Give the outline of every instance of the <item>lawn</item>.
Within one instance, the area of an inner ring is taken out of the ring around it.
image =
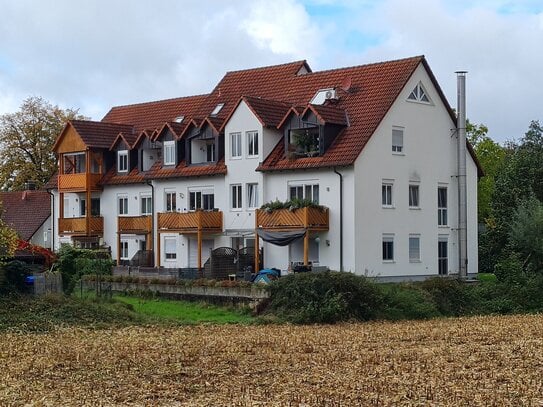
[[[301,326],[283,325],[236,325],[134,326],[100,330],[69,327],[45,333],[0,332],[0,405],[66,405],[89,406],[99,405],[246,406],[520,406],[540,406],[543,402],[543,315],[524,315],[520,316],[478,317],[421,321],[356,323],[350,324]]]

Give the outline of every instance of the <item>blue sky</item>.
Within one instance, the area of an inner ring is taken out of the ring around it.
[[[499,141],[521,137],[532,119],[543,120],[541,105],[543,53],[543,0],[506,1],[502,0],[381,0],[239,0],[235,2],[184,0],[158,0],[151,2],[140,0],[56,0],[53,5],[37,0],[0,0],[0,14],[3,20],[0,26],[0,114],[16,111],[24,98],[35,94],[63,107],[79,108],[83,114],[99,120],[111,106],[209,92],[226,71],[306,59],[314,71],[424,54],[451,104],[455,105],[456,70],[468,70],[468,116],[472,122],[487,124],[492,137]]]

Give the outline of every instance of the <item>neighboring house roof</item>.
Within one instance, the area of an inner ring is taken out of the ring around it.
[[[194,114],[208,95],[196,95],[171,99],[114,107],[106,114],[102,120],[104,122],[120,123],[133,125],[139,131],[145,129],[159,129],[167,122],[171,122],[180,116],[185,116],[185,120],[194,116]]]
[[[44,191],[18,191],[14,192],[0,192],[0,199],[2,211],[1,218],[5,223],[16,231],[21,239],[26,241],[30,240],[51,214],[50,196],[48,192]]]

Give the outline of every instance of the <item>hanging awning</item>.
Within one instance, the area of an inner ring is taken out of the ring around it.
[[[256,229],[257,235],[265,241],[273,244],[279,246],[286,246],[294,241],[304,237],[306,233],[306,229],[300,229],[288,231],[269,231],[261,229]]]

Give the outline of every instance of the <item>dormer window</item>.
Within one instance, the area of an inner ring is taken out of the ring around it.
[[[217,116],[224,106],[224,103],[220,103],[216,105],[216,106],[213,110],[210,115],[213,116]]]
[[[165,141],[164,144],[164,165],[175,165],[175,141]]]
[[[118,151],[117,164],[117,168],[118,172],[128,172],[128,151],[126,150],[121,150],[123,151]]]
[[[407,99],[410,101],[414,101],[417,102],[430,104],[431,102],[421,82],[419,82],[409,95]]]
[[[319,127],[315,126],[311,127],[290,130],[289,145],[289,153],[295,157],[293,158],[302,157],[312,157],[320,155],[320,146]]]

